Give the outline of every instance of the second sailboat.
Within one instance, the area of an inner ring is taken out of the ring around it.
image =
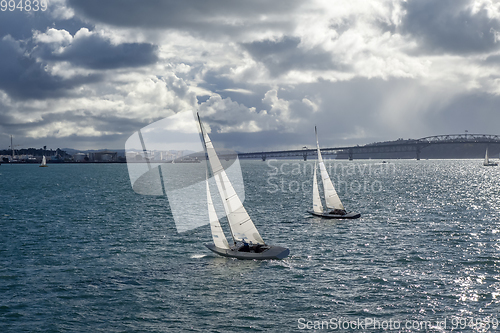
[[[315,163],[313,179],[313,211],[307,211],[313,215],[325,218],[344,219],[355,219],[360,217],[361,213],[349,212],[346,211],[339,197],[329,176],[322,158],[321,152],[319,146],[317,131],[316,126],[315,128],[316,140],[317,144],[318,162],[320,170],[323,187],[326,206],[326,210],[323,209],[322,201],[319,192],[316,173],[317,167],[316,163]]]

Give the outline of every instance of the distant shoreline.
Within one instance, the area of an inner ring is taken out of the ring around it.
[[[47,161],[47,165],[70,164],[127,164],[127,161],[105,161],[107,162],[96,161],[80,162],[76,161],[54,162]],[[360,158],[353,161],[380,161],[403,160],[417,160],[414,158]],[[420,160],[483,160],[483,158],[473,157],[461,158],[425,158]],[[38,165],[41,163],[37,162],[22,161],[18,162],[0,162],[0,165]],[[157,164],[197,164],[199,163],[187,162],[177,162],[173,163],[170,161],[150,161],[150,163]],[[297,160],[302,161],[302,158],[271,158],[267,160],[273,160],[284,161],[288,160],[292,161]],[[248,160],[261,161],[261,158],[240,158],[240,160]],[[327,159],[328,162],[335,161],[348,161],[347,159],[342,158],[338,159]],[[129,163],[133,164],[137,164],[148,163],[144,161],[134,161]],[[312,158],[307,160],[309,161],[317,160]]]
[[[47,161],[47,165],[68,164],[121,164],[128,163],[125,161],[109,161],[105,162],[93,161],[85,162],[71,161],[57,162],[53,162]],[[23,165],[28,164],[39,165],[40,163],[41,162],[20,161],[18,162],[0,162],[0,166],[1,164],[10,165]]]

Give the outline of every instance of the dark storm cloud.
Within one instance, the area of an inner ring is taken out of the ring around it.
[[[44,68],[45,64],[37,62],[37,61],[25,53],[27,51],[11,38],[5,38],[0,41],[0,89],[4,91],[14,98],[30,98],[41,99],[53,97],[59,97],[68,94],[68,90],[80,85],[97,81],[101,79],[100,75],[79,76],[69,79],[64,79],[50,75]]]
[[[306,50],[299,48],[300,38],[294,37],[284,37],[277,41],[267,40],[241,44],[249,53],[253,59],[264,64],[272,76],[278,76],[291,70],[344,70],[345,66],[340,65],[335,62],[331,54],[318,48],[314,48],[310,50]]]
[[[6,106],[0,104],[0,133],[8,133],[18,137],[17,141],[22,143],[22,147],[36,147],[42,145],[47,145],[51,147],[75,147],[96,146],[100,148],[123,148],[123,143],[134,131],[147,125],[150,122],[133,119],[122,118],[113,114],[113,110],[99,114],[95,114],[87,110],[75,110],[63,112],[48,112],[42,115],[39,119],[22,122],[9,116],[15,110],[9,110]],[[60,138],[57,137],[57,133],[47,132],[47,138],[36,139],[23,136],[28,131],[46,128],[52,123],[63,121],[70,126],[71,122],[81,127],[88,127],[100,132],[113,132],[115,133],[96,135],[74,134]],[[7,142],[5,136],[2,141]]]
[[[235,132],[225,133],[211,132],[211,139],[217,147],[222,147],[240,152],[257,152],[271,149],[278,150],[282,148],[293,149],[293,148],[300,149],[304,146],[304,143],[312,142],[314,138],[314,134],[311,130],[312,135],[304,135],[304,133],[280,133],[277,135],[276,131],[262,131],[253,133],[243,132]],[[308,136],[311,138],[306,138]]]
[[[414,37],[419,43],[419,51],[426,53],[449,53],[462,54],[487,52],[498,49],[499,44],[495,42],[495,31],[500,31],[500,24],[498,20],[488,18],[487,11],[483,8],[476,13],[472,13],[469,0],[410,0],[403,4],[406,14],[402,23],[401,32]]]
[[[112,69],[126,67],[138,67],[153,64],[158,60],[157,54],[158,46],[147,43],[125,43],[116,45],[112,45],[110,41],[96,34],[85,36],[75,37],[71,45],[67,46],[62,53],[53,54],[50,45],[41,45],[38,55],[42,57],[46,60],[68,61],[77,66],[93,69]]]
[[[14,145],[20,145],[15,149],[32,148],[40,148],[47,145],[47,149],[54,149],[59,148],[65,151],[65,148],[72,149],[80,149],[84,150],[89,149],[109,149],[111,150],[124,149],[124,143],[130,134],[125,135],[119,134],[104,134],[99,136],[89,135],[78,135],[74,134],[63,138],[64,139],[53,136],[39,138],[25,137],[23,132],[21,131],[16,135],[11,126],[7,132],[8,133],[13,133],[14,137]],[[4,134],[5,135],[0,134],[0,149],[7,149],[10,145],[10,135]]]
[[[0,39],[8,35],[12,36],[15,40],[27,39],[31,38],[34,30],[44,31],[48,28],[64,29],[73,35],[83,27],[90,29],[92,29],[93,25],[83,22],[75,17],[67,20],[63,19],[55,19],[50,16],[50,9],[46,12],[39,11],[37,12],[32,11],[30,12],[16,10],[11,12],[11,11],[0,12]]]
[[[74,8],[76,12],[94,20],[118,26],[153,28],[163,28],[180,29],[203,34],[219,33],[234,34],[248,30],[252,26],[259,26],[263,28],[272,28],[276,23],[259,20],[262,15],[273,14],[286,15],[300,5],[302,1],[294,0],[280,0],[272,1],[262,0],[244,1],[222,0],[187,0],[183,1],[171,0],[152,0],[148,1],[130,0],[69,0],[68,4]],[[288,25],[287,20],[283,19],[280,25]],[[244,20],[248,23],[244,25],[237,23]]]
[[[230,75],[232,70],[231,66],[225,66],[227,67],[217,69],[217,71],[209,70],[203,75],[203,82],[199,82],[199,86],[210,91],[216,92],[224,99],[228,97],[243,104],[257,108],[259,110],[266,109],[267,106],[262,102],[262,98],[269,89],[269,85],[257,85],[249,83],[245,81],[236,82],[232,80]],[[199,103],[205,102],[211,96],[197,96]],[[245,91],[251,91],[251,93],[247,94],[238,91],[238,89]]]
[[[42,128],[55,122],[59,122],[63,120],[65,122],[78,124],[79,126],[92,128],[100,132],[112,131],[122,133],[129,135],[138,129],[148,124],[149,122],[133,119],[123,118],[115,115],[114,110],[97,114],[91,112],[87,110],[71,110],[73,111],[59,112],[48,112],[44,114],[37,120],[19,124],[16,126],[22,126],[24,130],[30,130],[38,128]],[[11,125],[15,125],[12,122]]]
[[[498,123],[500,123],[500,115],[497,108],[500,104],[500,96],[479,92],[473,92],[458,96],[439,112],[429,113],[425,120],[431,125],[434,130],[434,135],[441,134],[446,134],[463,133],[467,129],[470,133],[487,134],[498,134]]]
[[[13,113],[11,109],[7,106],[0,102],[0,129],[3,129],[10,125],[15,124],[15,120],[12,116]]]
[[[11,11],[0,12],[0,39],[5,36],[9,35],[18,40],[32,37],[32,29],[44,30],[48,27],[52,25],[53,21],[46,15],[42,12],[36,12],[29,13],[17,10],[10,12]]]
[[[314,131],[315,124],[321,132],[322,141],[325,146],[342,146],[354,144],[362,144],[389,139],[397,139],[401,134],[390,127],[380,115],[380,111],[384,109],[384,100],[388,91],[399,93],[397,88],[412,85],[411,80],[403,80],[389,81],[378,79],[365,79],[360,78],[349,81],[332,82],[321,80],[315,83],[299,84],[279,90],[277,97],[290,102],[290,116],[291,120],[299,121],[300,125],[295,126],[292,132],[285,128],[255,132],[242,132],[220,133],[216,131],[227,117],[223,118],[217,115],[203,116],[213,129],[211,138],[218,141],[226,148],[244,152],[286,149],[300,149],[304,146],[315,147]],[[314,101],[314,96],[320,96],[322,101],[318,101],[319,110],[314,113],[299,102],[304,98],[309,98]],[[249,95],[249,99],[253,97],[255,101],[249,101],[247,105],[256,105],[263,95]],[[249,121],[249,117],[241,117],[232,121],[232,125]],[[355,135],[358,127],[365,131],[365,136],[358,138]],[[407,132],[408,124],[401,124],[401,132]],[[260,121],[273,121],[273,116]],[[259,123],[260,127],[265,127],[265,123]],[[203,115],[203,107],[199,113]]]

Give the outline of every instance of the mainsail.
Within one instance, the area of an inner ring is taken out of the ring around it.
[[[339,197],[329,176],[324,163],[322,157],[319,146],[317,131],[316,126],[315,129],[317,145],[318,161],[321,173],[321,176],[323,185],[326,204],[327,208],[332,209],[339,209],[344,210],[344,207]]]
[[[317,164],[316,161],[314,167],[313,186],[313,211],[316,213],[323,213],[323,207],[319,193],[319,191],[317,181]]]
[[[206,181],[207,195],[207,199],[209,218],[212,234],[215,246],[225,249],[229,249],[229,246],[223,230],[218,219],[214,205],[212,200],[210,191],[209,187],[208,178]]]
[[[486,149],[485,157],[484,161],[484,165],[488,165],[489,164],[488,149],[487,147]]]
[[[224,169],[221,164],[213,145],[208,135],[204,130],[198,115],[201,132],[208,156],[210,166],[218,188],[229,223],[232,234],[235,241],[245,241],[254,244],[265,244],[251,219],[234,189]]]

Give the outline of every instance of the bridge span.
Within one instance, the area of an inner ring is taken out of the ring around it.
[[[500,135],[480,134],[456,134],[431,136],[418,139],[399,140],[387,142],[373,143],[361,146],[340,147],[328,148],[321,148],[322,155],[347,155],[348,159],[353,160],[355,155],[364,154],[398,153],[405,152],[412,152],[417,160],[420,160],[420,156],[423,149],[432,145],[453,144],[465,144],[500,145]],[[305,149],[293,150],[268,151],[245,153],[238,153],[239,158],[260,159],[264,161],[269,158],[303,158],[305,162],[308,157],[316,157],[316,149]]]

